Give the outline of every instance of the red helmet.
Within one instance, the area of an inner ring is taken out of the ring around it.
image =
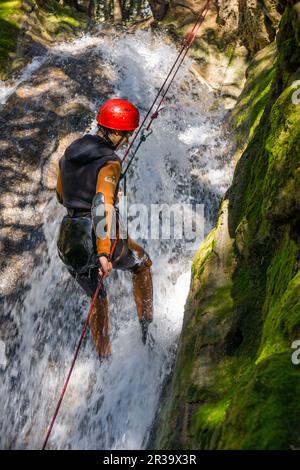
[[[137,108],[130,102],[126,100],[122,99],[108,99],[100,108],[98,114],[96,118],[97,122],[101,125],[108,128],[116,130],[122,130],[127,131],[136,129],[139,125],[139,112]]]

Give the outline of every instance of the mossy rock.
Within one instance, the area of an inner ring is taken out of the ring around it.
[[[0,0],[0,28],[1,32],[0,37],[0,79],[5,78],[6,73],[6,69],[8,61],[12,59],[16,51],[17,44],[17,40],[23,15],[20,9],[22,4],[22,1],[11,1],[9,2]]]
[[[55,42],[60,41],[65,41],[74,37],[78,32],[86,30],[89,23],[87,15],[79,12],[75,9],[68,6],[63,6],[54,0],[50,0],[43,2],[43,7],[34,0],[18,1],[4,1],[0,0],[0,27],[1,31],[0,44],[0,79],[5,79],[11,71],[16,69],[18,63],[24,65],[22,58],[22,50],[25,32],[27,39],[31,37],[31,41],[44,45],[50,45]]]

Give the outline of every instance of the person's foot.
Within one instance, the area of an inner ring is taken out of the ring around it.
[[[142,336],[142,340],[143,344],[145,344],[147,339],[148,333],[148,328],[151,321],[144,319],[140,320],[140,321]]]

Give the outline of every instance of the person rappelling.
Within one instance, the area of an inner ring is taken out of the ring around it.
[[[119,99],[110,99],[101,106],[97,115],[98,129],[96,135],[88,134],[76,140],[68,147],[59,163],[59,172],[57,182],[57,198],[67,209],[68,213],[62,220],[57,244],[59,255],[69,271],[91,299],[91,303],[72,362],[41,449],[45,450],[57,417],[73,371],[88,324],[90,325],[96,349],[101,358],[110,357],[111,351],[107,293],[102,281],[115,269],[128,270],[132,272],[133,292],[142,332],[142,340],[146,343],[149,323],[153,321],[153,291],[151,267],[152,262],[147,252],[138,244],[131,239],[117,236],[113,241],[111,233],[113,214],[115,214],[119,233],[117,201],[119,182],[122,176],[126,189],[126,175],[141,145],[152,132],[151,125],[158,116],[163,102],[189,49],[195,40],[197,33],[209,10],[211,0],[208,0],[200,12],[193,28],[186,38],[178,55],[141,124],[139,126],[139,111],[130,101]],[[114,152],[129,142],[129,137],[138,129],[122,160]],[[122,164],[126,161],[130,149],[140,133],[140,140],[131,155],[124,170],[121,175]],[[99,236],[98,225],[105,229],[105,237]],[[150,114],[156,104],[156,109]],[[148,116],[150,120],[146,127]]]
[[[142,341],[146,342],[148,326],[153,319],[153,290],[151,266],[152,262],[148,254],[140,245],[130,238],[112,237],[113,222],[116,218],[117,232],[119,227],[119,220],[117,204],[122,165],[121,160],[115,151],[126,145],[130,137],[139,126],[139,111],[131,102],[123,99],[109,99],[100,108],[96,118],[98,129],[95,135],[87,134],[71,143],[60,160],[56,191],[58,201],[68,210],[61,223],[57,244],[59,256],[71,274],[89,297],[93,298],[99,282],[99,275],[104,279],[111,274],[113,269],[127,270],[132,273],[133,293],[142,333]],[[103,282],[89,319],[93,339],[97,353],[102,358],[109,357],[111,353],[110,331],[107,293]],[[99,238],[98,223],[104,228],[104,234]]]

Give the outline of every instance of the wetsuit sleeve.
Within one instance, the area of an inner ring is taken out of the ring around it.
[[[63,204],[63,194],[62,189],[61,176],[60,169],[59,169],[58,173],[56,189],[56,193],[57,199],[60,204]]]
[[[98,174],[97,184],[96,189],[96,193],[100,192],[104,195],[105,205],[105,214],[106,220],[105,225],[107,237],[105,238],[97,238],[97,254],[104,253],[109,254],[111,241],[109,236],[111,227],[112,213],[115,195],[115,193],[120,176],[121,172],[121,164],[117,161],[109,161],[101,168]]]

